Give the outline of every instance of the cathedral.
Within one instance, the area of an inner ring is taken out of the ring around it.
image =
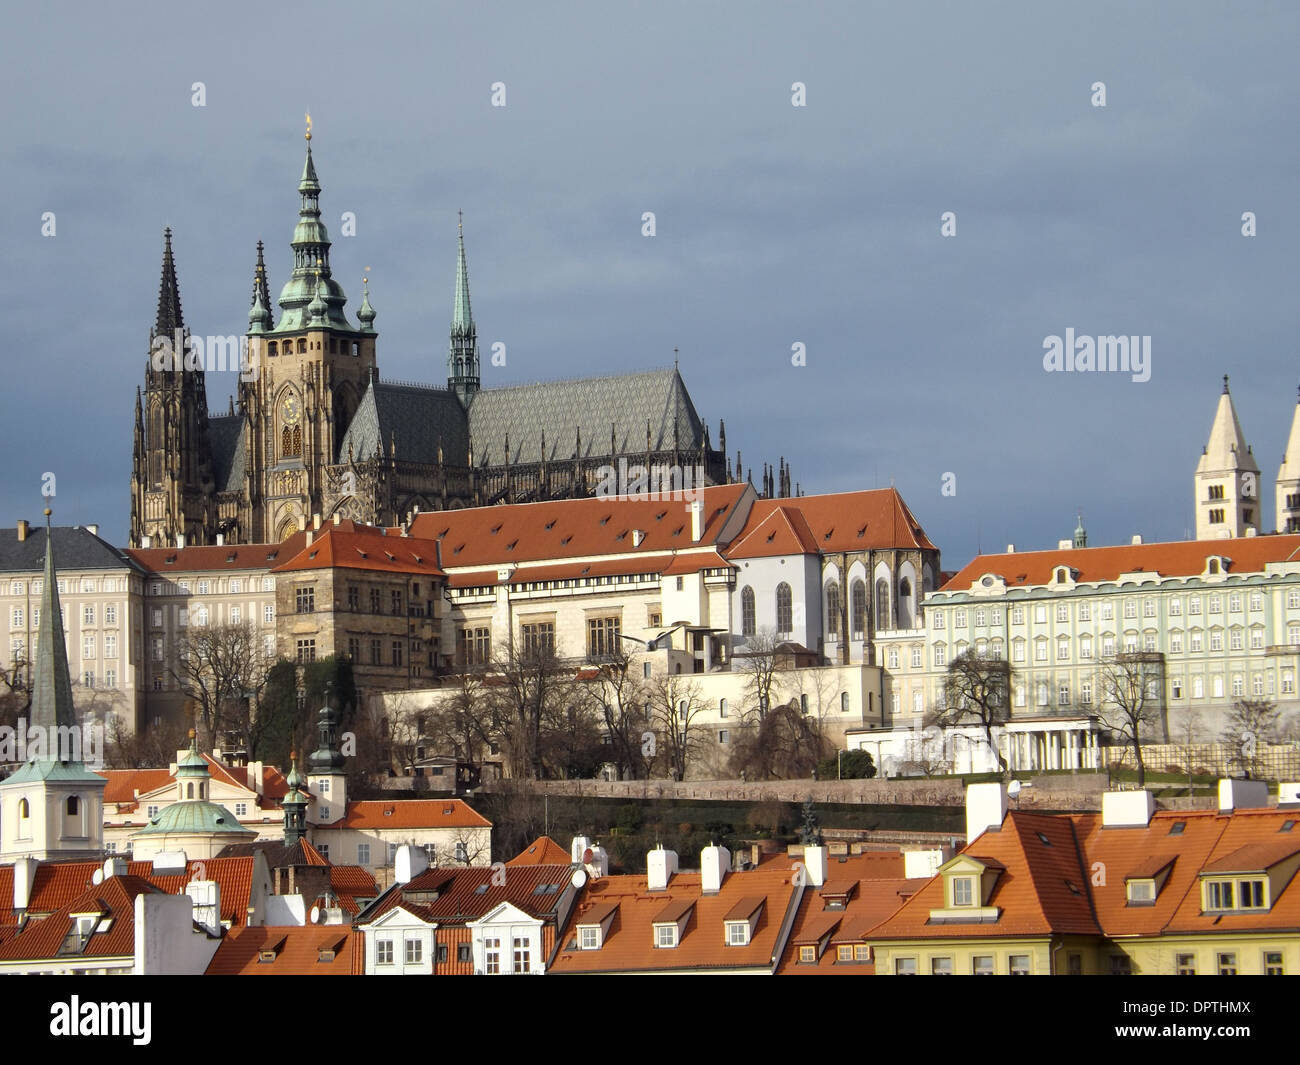
[[[130,540],[131,547],[278,542],[301,528],[338,517],[392,527],[423,511],[593,495],[619,466],[688,472],[689,484],[718,484],[747,478],[737,452],[734,477],[721,423],[715,448],[677,369],[482,389],[476,324],[472,313],[463,228],[458,247],[445,386],[398,384],[380,380],[376,349],[375,313],[365,288],[353,323],[346,314],[347,297],[333,273],[309,131],[299,187],[300,208],[291,243],[293,265],[273,312],[262,243],[258,247],[246,338],[247,360],[227,414],[209,414],[201,360],[177,358],[173,367],[154,358],[161,342],[188,344],[170,230],[165,231],[160,290],[143,390],[137,390],[131,491]],[[764,497],[793,495],[790,473],[783,458],[778,468],[764,464],[760,492]]]

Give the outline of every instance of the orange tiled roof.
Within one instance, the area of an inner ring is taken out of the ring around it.
[[[276,573],[332,568],[345,568],[437,576],[442,572],[437,563],[437,545],[430,540],[386,534],[383,530],[367,526],[356,526],[351,529],[326,525],[314,534],[313,541],[275,568]]]
[[[491,823],[461,800],[455,799],[433,800],[407,800],[390,801],[376,800],[348,802],[344,816],[322,828],[376,829],[393,828],[432,828],[491,827]]]
[[[796,893],[789,862],[765,862],[755,869],[727,874],[718,893],[703,895],[700,873],[678,873],[672,876],[666,891],[648,892],[646,876],[612,876],[591,880],[570,924],[591,923],[590,913],[609,904],[618,904],[600,949],[577,950],[571,933],[565,932],[565,942],[548,972],[553,973],[638,972],[689,970],[770,969],[779,933]],[[762,909],[749,945],[726,946],[725,919],[743,899],[748,907],[752,900],[762,899]],[[655,948],[653,923],[673,920],[673,914],[687,907],[691,910],[677,948]]]
[[[75,927],[75,914],[97,913],[112,919],[107,930],[93,934],[76,957],[131,957],[134,952],[134,900],[138,895],[162,893],[160,889],[142,877],[127,875],[109,878],[80,892],[48,917],[29,923],[19,934],[9,936],[0,945],[0,960],[52,959],[58,956],[68,934]]]
[[[1219,540],[1191,541],[980,555],[956,573],[940,590],[947,592],[967,591],[985,573],[1003,576],[1008,586],[1045,585],[1051,581],[1055,566],[1066,565],[1077,571],[1077,582],[1115,581],[1122,573],[1144,572],[1169,577],[1197,576],[1204,572],[1209,556],[1222,556],[1231,560],[1229,573],[1261,572],[1267,563],[1293,561],[1300,556],[1300,535],[1268,535]]]
[[[171,547],[128,549],[123,552],[152,573],[165,575],[171,572],[187,572],[258,569],[269,569],[282,560],[289,559],[301,549],[306,539],[305,531],[294,532],[283,543],[197,546],[182,548]],[[343,521],[341,527],[349,529],[354,525],[351,521]]]
[[[571,859],[570,852],[548,836],[543,835],[539,837],[522,852],[506,862],[506,866],[545,864],[550,865],[570,864]]]
[[[289,975],[310,976],[333,975],[361,975],[364,971],[362,935],[346,926],[332,925],[310,925],[300,927],[252,926],[230,931],[223,939],[206,970],[206,975]],[[273,952],[273,961],[261,961],[263,951]],[[332,955],[322,955],[322,951],[331,951]]]
[[[733,543],[751,554],[737,557],[752,557],[763,554],[804,553],[806,537],[793,517],[794,511],[800,515],[819,553],[902,547],[936,550],[895,488],[866,491],[761,500],[755,502],[741,531]],[[779,531],[773,545],[779,540],[788,547],[797,548],[788,552],[771,550],[766,545],[766,537],[775,527],[769,527],[760,541],[753,536],[778,509],[786,508],[792,525],[788,532]]]
[[[144,795],[174,782],[174,778],[168,769],[154,769],[98,770],[98,774],[106,778],[108,783],[105,789],[104,804],[135,804],[137,794]]]
[[[535,918],[553,918],[572,876],[571,866],[567,864],[515,866],[502,878],[491,867],[433,867],[404,885],[393,885],[366,914],[365,920],[370,921],[399,906],[426,921],[445,925],[466,923],[486,914],[503,902],[509,902]]]
[[[752,513],[746,527],[727,549],[728,557],[734,559],[820,553],[817,542],[802,512],[795,506],[780,505],[769,510],[756,524]]]
[[[702,488],[704,528],[699,543],[691,541],[691,519],[682,500],[588,498],[422,513],[411,524],[412,535],[442,540],[443,567],[484,567],[515,563],[620,554],[653,554],[717,543],[721,530],[748,489],[744,483]],[[639,546],[632,547],[632,529],[646,534]]]

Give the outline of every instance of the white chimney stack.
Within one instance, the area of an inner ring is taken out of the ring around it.
[[[662,891],[666,889],[671,878],[678,870],[678,856],[675,851],[667,850],[660,844],[656,849],[649,852],[647,856],[647,885],[649,891]]]
[[[1134,534],[1131,539],[1131,544],[1135,546],[1142,545],[1144,540],[1140,534]]]
[[[177,546],[180,550],[186,548],[186,534],[182,533],[178,533],[176,536]]]
[[[110,857],[105,860],[102,867],[103,879],[107,880],[115,876],[125,876],[128,871],[128,864],[124,857]]]
[[[571,861],[575,863],[582,863],[584,860],[584,852],[591,846],[591,842],[589,838],[585,836],[575,836],[572,841],[571,846]]]
[[[810,886],[819,888],[825,884],[827,876],[828,862],[828,848],[824,845],[807,845],[804,849],[803,861]]]
[[[1008,799],[1006,786],[999,782],[970,784],[966,789],[967,844],[971,843],[986,830],[999,829],[1007,813],[1008,807]]]
[[[1250,809],[1267,808],[1269,804],[1269,796],[1267,783],[1263,781],[1232,779],[1220,779],[1219,784],[1219,813],[1226,813],[1239,809]]]
[[[224,533],[217,533],[215,541],[216,546],[224,546],[225,540]]]
[[[1278,784],[1278,808],[1300,805],[1300,783],[1294,782],[1284,782]]]
[[[697,543],[701,540],[703,533],[703,501],[700,499],[694,499],[690,504],[691,519],[692,541]]]
[[[86,530],[94,536],[98,536],[99,530],[98,524],[89,524],[85,526]]]
[[[13,907],[15,911],[25,911],[28,907],[31,891],[39,864],[37,859],[29,857],[17,858],[13,866]]]
[[[701,888],[706,895],[718,892],[727,873],[731,871],[731,855],[728,849],[712,843],[701,851]]]
[[[597,842],[589,850],[590,859],[584,862],[584,867],[594,880],[608,875],[609,865],[608,852]]]
[[[220,893],[218,881],[209,880],[188,882],[184,891],[193,901],[193,920],[211,935],[220,936],[222,932],[220,913]]]
[[[408,844],[401,846],[397,850],[394,863],[394,874],[396,882],[400,884],[407,884],[428,869],[428,855],[423,848]]]
[[[1102,795],[1102,828],[1145,827],[1149,824],[1155,808],[1154,794],[1146,790],[1107,792]]]
[[[145,535],[141,537],[141,544],[142,548],[147,549],[151,547],[151,536]]]
[[[1015,547],[1014,543],[1007,544],[1005,553],[1010,554],[1015,553]]]

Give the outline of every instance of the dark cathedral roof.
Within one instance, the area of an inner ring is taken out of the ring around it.
[[[653,450],[668,450],[674,446],[674,424],[677,430],[677,445],[685,452],[700,446],[704,428],[677,369],[555,381],[482,390],[474,395],[468,415],[476,465],[497,466],[504,462],[507,435],[513,464],[539,462],[544,432],[548,461],[571,460],[580,428],[584,455],[609,455],[612,424],[616,453],[640,454],[646,450],[647,422]]]
[[[438,447],[441,440],[444,463],[453,466],[466,466],[468,458],[468,426],[465,412],[456,394],[444,388],[376,382],[369,386],[340,444],[338,462],[347,463],[349,445],[357,462],[372,459],[378,446],[387,457],[391,443],[395,438],[398,460],[423,464],[436,464]]]
[[[79,527],[52,527],[51,532],[57,564],[62,571],[125,568],[141,570],[140,566],[120,551],[87,529]],[[43,569],[46,550],[46,532],[30,525],[25,539],[19,542],[16,528],[0,529],[0,572],[34,572]]]
[[[208,438],[212,458],[215,484],[217,492],[242,490],[245,468],[244,437],[243,428],[244,420],[242,415],[225,415],[208,418]]]

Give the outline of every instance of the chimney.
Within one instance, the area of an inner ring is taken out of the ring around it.
[[[190,881],[186,886],[185,893],[193,902],[193,921],[201,927],[210,935],[220,937],[222,933],[220,914],[220,894],[219,883],[214,880]]]
[[[125,876],[128,871],[128,864],[125,858],[119,857],[110,857],[105,860],[102,867],[103,879],[106,880],[116,876]]]
[[[336,511],[333,517],[333,524],[336,526],[340,525],[341,521],[341,513]]]
[[[1008,800],[1006,786],[1000,782],[968,784],[966,797],[967,844],[971,843],[986,830],[999,830],[1008,810]]]
[[[152,860],[153,871],[155,875],[168,874],[183,874],[187,868],[187,859],[183,850],[173,852],[159,852],[155,854]],[[171,772],[175,773],[174,765]]]
[[[394,864],[394,871],[395,881],[400,884],[406,884],[410,882],[422,873],[428,868],[428,857],[423,848],[408,844],[399,847],[396,853]]]
[[[804,849],[803,862],[810,886],[819,888],[825,884],[827,875],[828,861],[828,848],[824,845],[806,845]]]
[[[141,539],[141,544],[142,548],[147,549],[151,547],[151,536],[147,535],[143,535]]]
[[[691,521],[691,531],[692,541],[697,543],[701,540],[703,532],[703,501],[697,498],[691,501],[690,505]]]
[[[647,886],[649,891],[665,891],[672,876],[678,871],[678,856],[675,851],[667,850],[660,844],[656,849],[649,852],[647,856]]]
[[[24,519],[17,520],[17,538],[19,542],[24,542],[27,538],[29,530],[29,522]]]
[[[1258,530],[1253,526],[1248,526],[1245,533],[1245,537],[1252,537],[1258,535]]]
[[[1292,782],[1284,782],[1278,784],[1278,809],[1300,807],[1300,783]]]
[[[224,533],[217,533],[216,535],[215,542],[216,546],[224,546],[225,542]]]
[[[597,843],[585,851],[583,863],[584,867],[592,879],[597,879],[608,876],[609,862],[607,851]]]
[[[306,532],[306,545],[309,546],[313,543],[314,533],[311,529]]]
[[[639,547],[644,540],[646,535],[644,531],[639,529],[634,529],[632,532],[633,547]]]
[[[1145,827],[1149,824],[1155,808],[1154,797],[1151,791],[1144,790],[1137,791],[1105,792],[1102,797],[1102,828]]]
[[[571,861],[574,863],[582,863],[584,860],[584,854],[591,845],[590,839],[585,836],[575,836],[572,841],[571,846]]]
[[[1015,545],[1012,543],[1007,544],[1005,554],[1011,554],[1015,553]]]
[[[85,527],[88,532],[92,535],[98,537],[99,532],[99,528],[98,524],[87,524]]]
[[[1264,781],[1233,779],[1220,779],[1219,784],[1219,800],[1218,805],[1220,814],[1229,813],[1235,810],[1265,808],[1269,806],[1268,784]]]
[[[1058,541],[1058,550],[1069,550],[1072,546],[1072,540],[1068,539],[1063,539]]]
[[[315,530],[319,530],[321,526],[321,515],[318,513],[314,513],[312,520],[312,528]]]
[[[16,859],[13,866],[13,907],[15,911],[26,911],[29,904],[31,891],[39,864],[37,859],[29,857]]]
[[[1138,546],[1143,544],[1143,539],[1141,534],[1134,534],[1131,539],[1131,545]]]
[[[182,533],[178,533],[176,536],[176,546],[180,549],[184,549],[186,546],[186,534]]]
[[[731,869],[731,855],[728,849],[711,843],[701,851],[700,862],[702,891],[706,894],[714,894],[718,892],[726,875]]]
[[[941,848],[929,848],[910,850],[904,850],[904,877],[908,879],[930,878],[936,875],[940,866],[951,856],[951,848],[946,846]]]
[[[247,764],[247,783],[249,788],[257,793],[259,799],[263,795],[264,787],[264,763],[260,760]]]

